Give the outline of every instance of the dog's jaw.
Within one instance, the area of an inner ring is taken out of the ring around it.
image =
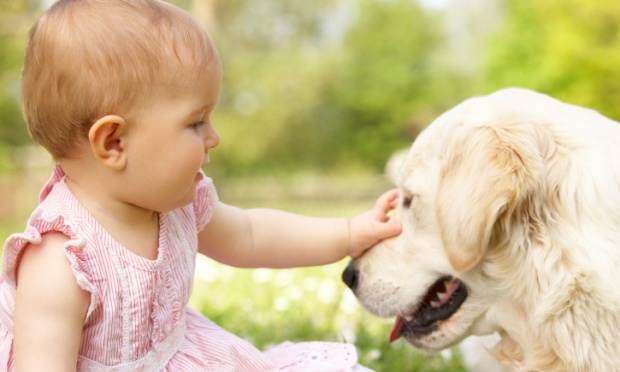
[[[435,329],[430,333],[422,335],[411,332],[403,332],[403,337],[412,345],[422,350],[430,352],[441,350],[454,345],[470,334],[472,325],[476,323],[478,319],[484,317],[484,312],[485,308],[478,303],[473,295],[472,297],[467,299],[455,313],[447,319],[437,322]]]
[[[447,318],[431,323],[427,330],[423,332],[409,323],[404,318],[411,319],[411,314],[415,313],[421,302],[427,295],[427,291],[439,277],[435,276],[426,280],[424,285],[419,287],[419,293],[405,293],[407,289],[395,285],[388,281],[379,278],[371,284],[361,285],[361,289],[355,293],[364,307],[370,312],[378,316],[386,318],[395,318],[395,329],[390,336],[393,340],[402,337],[413,346],[426,351],[437,351],[455,344],[469,334],[471,326],[482,316],[486,308],[475,294],[468,294],[456,311]],[[415,299],[408,302],[402,302],[403,298]]]

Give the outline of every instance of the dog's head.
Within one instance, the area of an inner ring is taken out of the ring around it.
[[[548,97],[517,88],[466,101],[436,119],[415,141],[399,169],[396,182],[401,191],[401,201],[393,216],[402,222],[402,235],[384,241],[350,264],[343,274],[343,278],[366,308],[377,315],[396,319],[390,336],[391,340],[404,336],[413,345],[426,350],[436,350],[452,345],[471,333],[485,333],[491,331],[494,324],[490,310],[501,306],[504,295],[502,285],[493,281],[513,250],[506,247],[523,244],[541,234],[540,210],[549,186],[543,180],[545,159],[553,156],[554,146],[533,114],[530,118],[522,112],[522,106]]]

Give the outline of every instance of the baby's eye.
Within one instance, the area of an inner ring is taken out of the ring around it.
[[[199,130],[204,126],[205,122],[204,121],[201,121],[194,123],[190,125],[190,129],[191,128],[195,130]]]

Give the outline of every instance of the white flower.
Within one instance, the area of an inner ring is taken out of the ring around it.
[[[274,309],[277,311],[285,311],[289,306],[289,300],[283,297],[279,297],[274,300]]]
[[[345,313],[349,314],[353,314],[354,313],[359,309],[359,305],[357,300],[356,298],[351,291],[346,290],[342,296],[342,300],[340,304],[340,310]]]
[[[440,354],[442,358],[442,359],[446,361],[451,359],[452,357],[452,351],[449,349],[445,349],[441,351]]]
[[[335,298],[336,290],[334,283],[331,281],[326,281],[322,282],[318,290],[318,300],[325,304],[331,303],[334,299]]]
[[[369,360],[373,361],[379,359],[381,355],[381,351],[377,349],[372,349],[367,352],[367,360]]]
[[[260,283],[264,283],[270,280],[272,276],[272,270],[260,268],[255,270],[254,271],[252,275],[255,282]]]

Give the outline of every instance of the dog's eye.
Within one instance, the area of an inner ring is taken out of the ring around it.
[[[405,208],[409,208],[413,199],[413,196],[404,196],[402,201],[404,209]]]
[[[410,207],[412,203],[415,198],[419,197],[419,194],[415,193],[406,193],[408,194],[404,194],[402,200],[402,204],[403,208],[407,208],[406,209]]]

